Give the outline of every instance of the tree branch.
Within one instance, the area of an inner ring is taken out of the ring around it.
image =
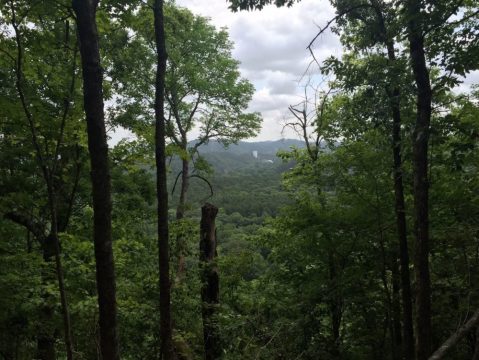
[[[470,319],[453,334],[437,349],[429,359],[430,360],[437,360],[444,359],[447,352],[453,347],[468,333],[472,330],[479,325],[479,310],[477,310]]]
[[[312,56],[315,62],[320,66],[320,65],[313,52],[312,47],[314,43],[320,35],[321,35],[330,27],[332,23],[336,22],[339,19],[351,12],[360,8],[372,7],[371,6],[370,4],[360,4],[347,9],[342,11],[333,18],[334,19],[329,20],[323,28],[320,28],[319,32],[318,32],[308,45],[307,48]]]
[[[16,223],[24,227],[31,233],[36,237],[41,244],[46,236],[43,227],[39,224],[28,217],[22,214],[17,213],[12,211],[5,213],[3,217],[6,219]]]

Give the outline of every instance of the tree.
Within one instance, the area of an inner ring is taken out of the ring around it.
[[[430,131],[434,90],[439,91],[446,85],[457,83],[456,74],[462,75],[473,69],[477,68],[478,64],[466,61],[458,67],[455,58],[459,52],[462,58],[473,56],[478,50],[478,44],[470,43],[463,49],[461,44],[473,34],[477,35],[477,29],[472,31],[471,24],[467,23],[471,15],[469,8],[472,4],[465,5],[460,1],[450,3],[446,2],[440,2],[428,10],[427,16],[424,2],[417,0],[408,0],[405,4],[407,34],[409,43],[409,56],[417,90],[416,97],[416,120],[413,135],[414,191],[415,211],[415,225],[416,241],[415,245],[416,299],[416,326],[417,330],[416,345],[416,360],[427,359],[432,350],[431,343],[432,336],[431,313],[431,288],[429,266],[430,241],[429,236],[429,204],[428,155]],[[427,35],[435,32],[438,28],[446,30],[447,36],[441,31],[444,45],[448,42],[448,47],[452,48],[451,55],[445,56],[441,65],[450,72],[441,79],[436,88],[432,88],[430,76],[430,68],[435,64],[434,60],[437,55],[444,54],[444,50],[431,47],[433,51],[428,52],[426,40]],[[456,21],[449,18],[459,12],[463,11],[463,16]],[[451,33],[447,30],[451,25],[458,30]]]
[[[205,18],[194,16],[187,11],[171,8],[168,24],[168,36],[169,59],[166,78],[167,125],[168,135],[178,150],[182,162],[181,175],[181,185],[176,215],[177,221],[185,217],[188,190],[191,174],[190,163],[198,153],[198,148],[214,138],[226,145],[255,135],[259,129],[261,120],[258,113],[244,113],[253,94],[253,86],[245,79],[240,77],[238,67],[239,63],[231,55],[232,45],[225,30],[217,31]],[[184,258],[186,243],[181,235],[178,239],[179,257],[178,277],[182,277],[185,270]],[[193,142],[189,139],[190,133],[197,129],[199,133]]]
[[[111,228],[111,190],[107,140],[104,119],[103,90],[102,83],[103,79],[100,61],[100,54],[97,28],[96,23],[96,12],[99,0],[73,0],[72,4],[76,17],[82,64],[84,107],[86,116],[88,139],[88,145],[90,156],[93,205],[94,217],[94,238],[99,311],[100,339],[101,354],[104,359],[116,360],[120,358],[118,340],[115,278]]]
[[[339,81],[340,86],[347,91],[355,92],[363,86],[372,91],[380,91],[375,96],[387,96],[392,126],[386,125],[385,130],[391,132],[396,219],[398,232],[403,312],[403,347],[403,358],[412,358],[414,351],[414,345],[412,311],[412,301],[409,268],[409,256],[407,236],[407,227],[403,179],[402,130],[403,126],[401,104],[408,101],[407,96],[402,96],[402,92],[409,90],[404,86],[409,80],[403,58],[397,58],[395,46],[395,39],[399,35],[393,30],[397,28],[397,18],[393,16],[394,11],[391,7],[380,1],[358,2],[352,1],[341,3],[336,20],[341,30],[344,45],[354,49],[351,53],[343,56],[343,63],[333,58],[328,60],[329,68],[333,70]],[[384,46],[386,55],[382,55],[381,50],[371,54],[369,48]],[[374,79],[380,71],[385,71],[385,81]],[[321,29],[321,33],[327,29],[329,25]],[[329,69],[327,64],[324,68]]]
[[[233,59],[231,52],[233,46],[225,29],[218,31],[206,18],[194,15],[188,10],[169,5],[165,9],[165,29],[168,58],[165,79],[165,118],[167,135],[170,141],[170,148],[181,160],[181,178],[176,215],[177,220],[184,219],[187,208],[187,195],[192,175],[191,162],[200,165],[202,160],[195,161],[199,156],[198,148],[214,139],[226,145],[255,135],[259,131],[261,119],[258,113],[247,113],[247,106],[252,97],[254,89],[250,82],[240,76],[239,62]],[[150,71],[153,58],[149,28],[149,16],[140,11],[136,20],[131,26],[136,33],[127,43],[111,74],[118,84],[131,84],[122,88],[122,99],[118,99],[118,104],[113,115],[118,123],[132,130],[139,136],[145,136],[145,124],[151,122],[152,116],[148,99],[154,84]],[[185,237],[180,235],[178,239],[178,280],[184,275],[185,267],[184,260],[186,249]],[[131,58],[139,55],[146,60],[139,68],[131,69]],[[191,138],[191,132],[198,134]]]
[[[164,109],[165,78],[167,57],[164,23],[163,6],[163,0],[155,0],[153,8],[154,16],[154,26],[157,57],[157,63],[155,89],[155,148],[157,191],[157,203],[159,266],[160,304],[160,339],[161,343],[160,352],[160,357],[166,360],[175,359],[172,341],[172,331],[170,301],[169,247],[168,210],[167,176],[166,165],[166,156],[165,147],[166,135]]]
[[[4,96],[11,97],[12,103],[5,103],[9,116],[25,124],[26,133],[7,123],[2,132],[6,136],[5,150],[21,139],[27,139],[32,145],[30,151],[24,154],[25,146],[15,153],[26,161],[32,154],[34,157],[33,168],[38,170],[45,192],[44,196],[46,205],[43,211],[48,214],[48,219],[34,219],[36,204],[29,204],[26,208],[23,200],[4,211],[3,217],[25,227],[41,245],[45,262],[54,261],[60,296],[67,358],[73,359],[73,345],[69,306],[68,305],[61,254],[59,234],[66,231],[75,199],[80,172],[80,148],[76,137],[79,126],[78,114],[72,104],[76,98],[77,43],[75,37],[70,37],[71,27],[68,12],[57,8],[52,11],[46,11],[48,3],[43,7],[37,7],[28,3],[9,1],[2,10],[6,16],[6,20],[13,30],[10,37],[6,32],[2,38],[2,49],[6,57],[5,67],[12,69],[14,89],[10,94],[8,89]],[[53,313],[52,305],[44,298],[42,309],[45,321],[45,331],[40,331],[38,338],[38,356],[42,358],[52,358],[55,352],[54,346],[55,340],[51,330]],[[10,196],[21,190],[11,181],[4,190]],[[42,62],[40,58],[47,47],[52,47],[50,57],[46,57]],[[44,285],[48,284],[48,276],[42,271]],[[60,27],[56,22],[58,16],[64,17]],[[34,29],[29,29],[27,24],[35,24]],[[5,80],[6,89],[12,88]],[[25,176],[30,177],[32,173],[25,172]],[[11,177],[16,176],[12,170]],[[58,47],[57,39],[61,39]],[[72,179],[68,178],[71,171]]]

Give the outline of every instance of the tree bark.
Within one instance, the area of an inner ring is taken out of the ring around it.
[[[103,360],[116,360],[120,358],[118,345],[116,295],[114,264],[112,246],[111,223],[111,192],[110,175],[108,159],[108,147],[105,127],[102,80],[102,70],[100,64],[100,58],[96,17],[97,0],[73,0],[72,2],[76,17],[82,64],[83,80],[84,106],[86,115],[88,139],[88,145],[90,156],[93,205],[94,215],[94,241],[96,265],[96,274],[99,310],[100,346]]]
[[[479,324],[479,310],[477,310],[469,320],[462,326],[441,345],[429,358],[429,360],[437,360],[444,359],[448,351],[453,347],[468,333],[476,328]],[[473,359],[476,359],[477,349],[476,350]]]
[[[407,227],[405,209],[401,148],[401,133],[400,92],[398,87],[394,87],[389,93],[390,105],[392,113],[393,121],[392,141],[393,145],[393,167],[396,221],[397,225],[399,244],[400,274],[401,278],[403,317],[403,357],[406,359],[412,359],[414,355],[414,339],[412,301],[409,267],[409,254],[407,238]],[[392,43],[388,43],[388,57],[391,62],[395,61],[394,47]]]
[[[414,260],[416,279],[416,360],[426,360],[431,352],[432,327],[431,322],[431,290],[428,258],[429,254],[429,247],[428,170],[428,144],[430,128],[432,94],[424,47],[424,38],[421,23],[421,0],[407,0],[407,16],[408,20],[407,27],[410,58],[417,88],[417,109],[416,120],[413,135],[413,162],[414,184],[415,228],[416,239]]]
[[[204,356],[205,360],[215,360],[221,358],[221,352],[220,339],[215,317],[219,304],[219,280],[218,269],[216,265],[215,260],[217,253],[216,249],[217,245],[215,219],[218,212],[218,208],[211,204],[206,203],[202,208],[202,214],[200,226],[200,264],[202,287],[201,293],[202,303],[203,335],[204,333]]]
[[[166,135],[165,130],[164,107],[166,65],[167,57],[164,26],[163,4],[163,0],[155,0],[153,9],[154,13],[154,25],[157,56],[157,67],[155,89],[155,153],[157,176],[156,178],[157,182],[158,243],[159,253],[159,277],[160,299],[160,358],[166,360],[175,359],[172,340],[172,331],[170,301],[170,290],[171,286],[169,272],[169,239],[168,216],[168,202],[165,141]]]
[[[403,316],[402,347],[402,355],[404,359],[413,359],[414,355],[414,341],[413,318],[411,288],[409,266],[409,254],[407,236],[407,227],[404,194],[402,159],[401,151],[402,151],[401,127],[402,121],[400,107],[401,92],[398,86],[391,79],[386,90],[393,121],[392,126],[393,173],[394,182],[395,204],[396,221],[398,234],[399,246],[400,274],[401,279]],[[383,39],[387,49],[388,59],[388,66],[392,67],[396,61],[394,42],[389,38],[382,9],[382,2],[378,2],[374,0],[372,2],[375,9]]]

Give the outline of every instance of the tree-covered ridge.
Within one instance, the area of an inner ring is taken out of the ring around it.
[[[315,75],[306,82],[303,101],[291,105],[284,125],[297,133],[299,140],[248,142],[261,128],[261,115],[248,109],[255,87],[242,76],[226,29],[216,29],[209,20],[171,2],[155,1],[91,0],[0,1],[0,358],[11,359],[373,359],[479,359],[479,250],[479,95],[477,84],[462,94],[457,89],[464,76],[479,68],[478,1],[348,0],[331,1],[337,14],[319,30],[309,47],[330,27],[339,36],[344,52],[319,64],[312,50],[312,66],[330,78],[321,90],[314,86]],[[293,6],[297,1],[229,0],[232,11],[262,9],[268,5]],[[107,130],[117,127],[128,129],[135,136],[108,147]]]

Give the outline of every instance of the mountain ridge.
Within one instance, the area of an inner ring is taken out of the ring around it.
[[[287,150],[292,147],[304,148],[305,144],[303,141],[294,139],[279,139],[281,140],[257,141],[252,142],[248,141],[240,141],[236,144],[232,144],[225,146],[217,140],[213,140],[208,143],[201,146],[198,148],[200,154],[221,153],[227,153],[241,155],[248,154],[252,154],[253,151],[257,151],[259,156],[264,155],[271,155],[276,156],[276,153],[280,150]],[[193,141],[189,145],[193,145],[197,142]]]

